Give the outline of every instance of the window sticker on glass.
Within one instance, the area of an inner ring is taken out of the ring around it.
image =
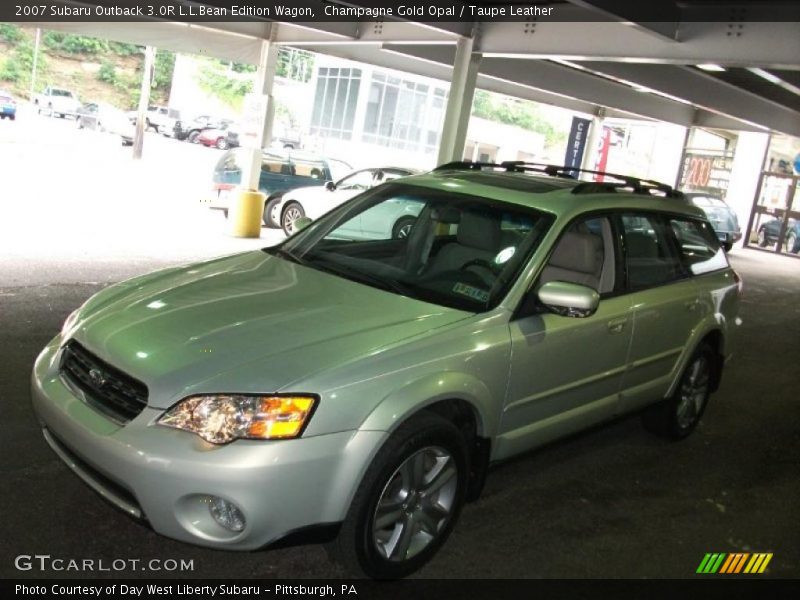
[[[480,302],[487,302],[489,298],[489,293],[481,289],[458,282],[454,286],[452,290],[455,293],[461,294]]]

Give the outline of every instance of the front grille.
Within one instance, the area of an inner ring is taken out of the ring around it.
[[[100,359],[73,340],[64,349],[61,364],[61,374],[66,381],[82,391],[88,403],[120,423],[126,423],[140,414],[147,404],[148,392],[146,385]]]

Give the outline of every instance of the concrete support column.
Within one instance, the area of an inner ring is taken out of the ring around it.
[[[727,193],[725,199],[727,203],[736,213],[744,234],[752,211],[753,201],[756,193],[761,172],[762,172],[771,136],[767,133],[753,132],[740,132],[736,144]]]
[[[437,160],[437,164],[441,164],[455,160],[461,160],[462,156],[475,88],[481,55],[477,54],[473,56],[472,51],[474,42],[473,38],[460,38],[457,43],[454,64]]]
[[[137,117],[133,147],[133,159],[140,159],[143,151],[143,143],[146,119],[147,110],[149,102],[151,86],[155,57],[155,48],[151,46],[146,46],[145,51],[145,55]]]
[[[269,38],[262,41],[258,69],[256,75],[253,92],[264,99],[262,119],[260,126],[256,128],[256,136],[252,143],[250,162],[245,167],[242,177],[242,187],[246,189],[258,190],[262,158],[262,148],[268,146],[271,141],[275,110],[275,99],[273,95],[273,89],[277,63],[278,46],[275,42],[278,27],[277,23],[271,23]]]

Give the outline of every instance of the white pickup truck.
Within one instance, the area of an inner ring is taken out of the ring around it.
[[[65,89],[47,86],[42,93],[35,95],[33,104],[37,107],[39,114],[47,114],[51,116],[65,117],[67,116],[76,117],[80,103],[76,95],[71,91]]]

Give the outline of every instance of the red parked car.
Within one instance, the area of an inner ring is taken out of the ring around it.
[[[202,131],[197,137],[197,142],[208,147],[215,147],[222,150],[226,150],[230,148],[238,146],[238,136],[230,129],[232,124],[224,124],[218,128],[207,129]]]

